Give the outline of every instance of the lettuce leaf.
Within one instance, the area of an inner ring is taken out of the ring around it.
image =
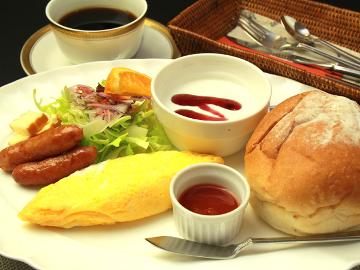
[[[129,113],[112,120],[108,122],[102,119],[96,118],[92,120],[90,116],[92,112],[73,104],[72,98],[66,86],[61,93],[61,96],[52,102],[44,105],[42,100],[37,100],[36,95],[36,89],[33,90],[33,99],[38,109],[54,119],[60,119],[63,124],[73,124],[83,128],[84,133],[84,137],[81,144],[95,146],[98,151],[97,162],[128,155],[140,153],[174,149],[167,137],[161,125],[158,121],[151,107],[150,99],[142,102],[138,102],[136,109]]]

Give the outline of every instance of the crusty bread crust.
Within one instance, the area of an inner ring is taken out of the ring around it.
[[[354,214],[349,215],[347,209],[344,209],[344,205],[340,204],[334,207],[332,206],[321,208],[315,214],[307,216],[303,216],[299,215],[295,212],[291,212],[280,206],[269,202],[259,200],[257,196],[253,194],[250,199],[251,205],[259,217],[276,229],[277,229],[288,234],[297,235],[317,234],[338,232],[343,231],[349,228],[359,226],[360,222],[360,209],[355,209]]]
[[[335,96],[319,91],[312,91],[289,98],[278,106],[263,119],[254,132],[246,147],[245,158],[245,171],[253,193],[252,205],[255,211],[267,222],[274,227],[285,232],[294,234],[311,233],[325,233],[347,229],[360,224],[360,108],[358,104],[346,98]]]

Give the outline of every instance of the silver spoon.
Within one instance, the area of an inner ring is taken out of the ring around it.
[[[299,41],[306,44],[312,45],[318,43],[331,50],[335,52],[338,56],[346,58],[354,62],[355,63],[360,64],[360,59],[349,53],[341,49],[326,41],[312,35],[308,29],[302,24],[294,18],[286,15],[281,17],[281,22],[289,34]]]

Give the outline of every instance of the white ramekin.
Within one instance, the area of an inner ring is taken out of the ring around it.
[[[234,169],[226,165],[210,163],[200,163],[185,168],[177,173],[172,179],[170,187],[170,195],[173,207],[173,213],[176,227],[179,233],[183,238],[194,241],[203,243],[221,245],[231,242],[239,232],[241,227],[245,210],[248,203],[250,192],[249,186],[244,176]],[[224,214],[216,215],[204,215],[195,213],[187,209],[180,204],[178,199],[183,192],[192,186],[198,184],[214,184],[222,186],[229,190],[236,198],[240,203],[237,208]]]

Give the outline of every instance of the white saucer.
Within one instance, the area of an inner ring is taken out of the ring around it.
[[[50,25],[46,25],[33,34],[24,44],[20,56],[21,64],[24,71],[29,75],[58,68],[64,66],[68,66],[73,65],[68,58],[67,59],[58,46],[54,34],[51,29]],[[179,57],[180,54],[166,26],[163,25],[153,20],[146,18],[145,21],[144,36],[139,50],[133,58],[141,59],[152,58],[158,58],[169,59]]]

